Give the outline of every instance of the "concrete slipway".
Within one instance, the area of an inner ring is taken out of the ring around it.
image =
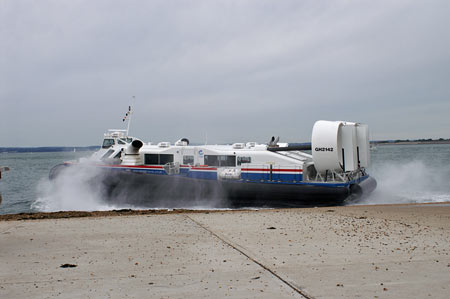
[[[450,204],[432,205],[366,206],[275,210],[178,213],[159,215],[112,216],[62,219],[0,221],[0,298],[233,298],[450,298]]]

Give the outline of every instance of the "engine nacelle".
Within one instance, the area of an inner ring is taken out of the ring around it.
[[[122,164],[125,165],[138,165],[142,164],[142,162],[139,153],[139,149],[143,146],[143,142],[137,139],[136,139],[126,146],[125,150],[125,154],[122,158]]]
[[[139,150],[143,145],[143,142],[137,139],[135,139],[129,144],[127,146],[125,150],[125,154],[138,154]]]
[[[361,167],[368,167],[370,162],[369,134],[368,133],[368,125],[351,122],[339,121],[321,121],[316,122],[313,128],[312,137],[312,154],[315,167],[318,172],[323,173],[328,170],[343,172],[356,170]]]

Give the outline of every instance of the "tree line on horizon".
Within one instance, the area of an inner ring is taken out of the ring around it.
[[[101,147],[97,145],[98,146],[91,146],[77,147],[79,146],[71,147],[62,146],[46,147],[0,147],[0,153],[15,153],[36,152],[71,152],[75,150],[76,151],[92,151],[97,150]]]

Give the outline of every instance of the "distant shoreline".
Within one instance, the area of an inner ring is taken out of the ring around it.
[[[94,151],[98,150],[101,146],[71,146],[73,147],[65,146],[49,146],[45,147],[0,147],[0,153],[28,153],[51,152],[71,152]]]
[[[422,145],[441,144],[450,144],[450,140],[441,140],[421,141],[417,140],[409,141],[405,141],[401,140],[403,141],[374,141],[370,144],[377,145]]]

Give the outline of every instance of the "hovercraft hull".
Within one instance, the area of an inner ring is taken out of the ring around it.
[[[349,200],[356,200],[370,193],[376,187],[376,181],[370,177],[363,177],[352,182],[336,184],[274,182],[270,181],[261,182],[238,180],[225,180],[195,179],[180,175],[165,175],[110,169],[102,167],[90,183],[102,188],[102,200],[111,204],[151,208],[178,208],[201,207],[221,208],[264,207],[296,207],[341,205]],[[52,180],[62,173],[69,164],[61,164],[52,170],[50,176]]]

